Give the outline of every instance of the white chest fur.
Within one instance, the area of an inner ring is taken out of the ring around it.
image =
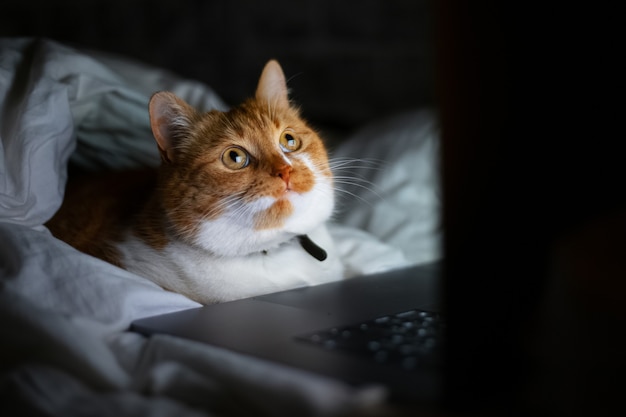
[[[179,242],[170,243],[162,250],[157,250],[132,235],[117,247],[123,253],[122,262],[126,269],[153,281],[166,289],[181,293],[203,304],[227,301],[303,286],[323,283],[341,279],[343,275],[343,269],[326,227],[322,225],[308,234],[310,238],[328,253],[327,260],[319,261],[305,251],[295,238],[266,252],[258,252],[243,256],[216,256],[205,250]]]

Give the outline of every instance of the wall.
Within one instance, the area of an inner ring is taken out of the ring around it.
[[[197,0],[93,0],[26,1],[4,3],[0,21],[0,36],[46,36],[62,41],[126,55],[148,63],[168,68],[181,75],[209,83],[228,103],[235,103],[252,94],[261,68],[268,58],[277,58],[282,63],[295,99],[302,107],[305,116],[315,123],[338,128],[352,128],[375,118],[403,110],[433,103],[432,78],[432,8],[429,0],[303,0],[268,0],[264,1],[238,0],[201,1]]]

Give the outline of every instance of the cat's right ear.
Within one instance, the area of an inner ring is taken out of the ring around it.
[[[269,103],[275,106],[285,108],[289,107],[288,91],[284,74],[280,65],[276,60],[270,60],[265,66],[260,77],[255,95],[256,99],[264,103]]]
[[[151,128],[159,149],[162,158],[164,162],[172,162],[175,158],[175,150],[179,141],[188,134],[192,121],[195,117],[196,113],[195,109],[172,93],[168,92],[157,92],[151,97],[149,105],[149,112]]]

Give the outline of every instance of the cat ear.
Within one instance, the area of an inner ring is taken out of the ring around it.
[[[276,60],[270,60],[265,66],[260,77],[255,95],[257,100],[263,102],[269,102],[272,106],[289,107],[288,92],[284,74],[280,65]]]
[[[175,156],[175,150],[177,143],[180,139],[188,134],[191,123],[195,117],[196,113],[195,109],[172,93],[168,92],[158,92],[151,97],[149,105],[149,112],[151,128],[161,154],[163,161],[170,162],[174,160]]]

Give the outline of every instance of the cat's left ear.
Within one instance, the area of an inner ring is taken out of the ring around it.
[[[149,111],[151,128],[164,162],[172,162],[175,158],[175,149],[178,142],[184,138],[189,132],[190,127],[197,114],[194,108],[172,93],[168,92],[158,92],[151,97],[149,105]]]
[[[289,106],[288,91],[284,74],[280,65],[276,60],[270,60],[265,66],[259,80],[255,96],[258,101],[271,103],[271,105],[285,108]]]

